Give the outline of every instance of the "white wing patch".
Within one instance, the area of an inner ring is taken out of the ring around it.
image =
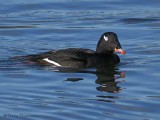
[[[107,41],[108,41],[108,36],[107,38],[104,34],[104,40]]]
[[[56,66],[62,66],[60,64],[54,61],[47,59],[49,58],[44,58],[43,60],[47,62],[55,65]]]

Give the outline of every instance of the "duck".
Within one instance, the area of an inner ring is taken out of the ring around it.
[[[43,65],[58,67],[62,67],[79,68],[86,68],[102,66],[111,65],[116,65],[120,62],[120,58],[119,57],[116,53],[117,52],[121,53],[122,55],[126,54],[126,51],[122,49],[121,45],[115,32],[106,32],[102,34],[97,44],[96,49],[97,50],[93,50],[84,48],[69,48],[56,50],[52,50],[50,51],[37,54],[29,55],[25,56],[26,59],[30,61],[34,62],[38,64]]]

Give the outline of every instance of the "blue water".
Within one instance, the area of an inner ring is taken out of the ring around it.
[[[37,0],[33,1],[11,0],[1,0],[0,15],[0,103],[0,119],[5,120],[92,120],[159,120],[160,116],[160,94],[159,90],[160,64],[160,4],[158,0],[74,0]],[[116,33],[122,46],[127,52],[125,56],[120,55],[121,63],[113,69],[107,68],[103,70],[103,74],[99,74],[97,68],[85,69],[81,71],[69,71],[57,72],[52,68],[29,64],[22,61],[18,61],[10,58],[12,57],[44,52],[55,49],[68,48],[72,47],[93,49],[94,50],[101,34],[108,31],[112,31]]]

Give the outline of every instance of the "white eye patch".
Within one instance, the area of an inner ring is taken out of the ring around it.
[[[107,41],[108,41],[108,36],[107,38],[104,34],[104,40]]]

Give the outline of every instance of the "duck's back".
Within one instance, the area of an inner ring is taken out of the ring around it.
[[[37,62],[41,64],[48,65],[62,66],[69,67],[86,67],[87,63],[87,60],[88,56],[89,56],[95,53],[95,51],[89,49],[75,48],[67,48],[69,49],[54,50],[40,54],[31,55],[27,56],[28,59],[32,61]]]

